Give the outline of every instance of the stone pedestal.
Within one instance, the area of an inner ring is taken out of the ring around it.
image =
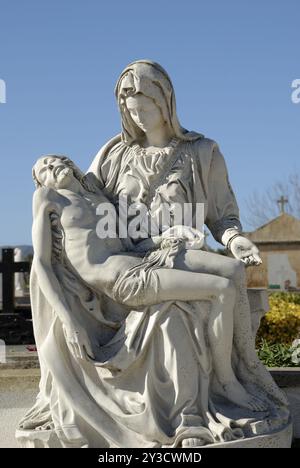
[[[285,428],[272,434],[258,436],[241,440],[223,443],[208,445],[199,448],[203,449],[218,448],[290,448],[292,441],[292,425],[290,422]],[[53,431],[39,431],[35,438],[33,433],[29,438],[27,433],[23,431],[17,431],[16,436],[17,439],[22,448],[63,448],[63,446]]]
[[[292,443],[293,431],[292,423],[290,422],[285,428],[277,432],[272,433],[267,435],[261,435],[250,438],[246,438],[242,440],[235,441],[223,443],[219,443],[211,445],[208,445],[202,448],[208,449],[211,448],[290,448]]]

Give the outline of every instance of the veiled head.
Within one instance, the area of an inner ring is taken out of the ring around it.
[[[177,117],[175,95],[172,83],[166,71],[157,63],[147,60],[141,60],[132,63],[123,71],[117,83],[115,91],[121,113],[122,123],[122,138],[124,142],[129,145],[135,141],[140,141],[145,136],[145,125],[157,125],[159,117],[161,120],[161,124],[165,125],[169,134],[183,140],[192,140],[200,137],[200,135],[191,134],[181,127]],[[143,112],[139,111],[139,115],[135,116],[133,110],[139,106]]]

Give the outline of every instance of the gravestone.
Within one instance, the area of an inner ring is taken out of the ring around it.
[[[29,295],[27,297],[27,304],[24,297],[15,298],[15,274],[28,274],[30,270],[30,262],[15,262],[15,253],[13,248],[6,248],[1,251],[2,259],[0,263],[0,273],[2,273],[2,292],[3,294],[2,307],[0,311],[0,340],[2,340],[7,344],[29,344],[34,343],[31,315],[31,311]]]
[[[15,287],[14,287],[16,302],[22,304],[29,304],[29,288],[28,284],[29,282],[29,278],[28,273],[17,272],[14,279],[15,283]],[[28,245],[22,245],[14,247],[14,262],[30,262],[33,256],[33,250],[32,246]],[[0,310],[2,309],[3,287],[2,273],[0,273]],[[2,262],[2,250],[6,247],[0,247],[0,262]]]

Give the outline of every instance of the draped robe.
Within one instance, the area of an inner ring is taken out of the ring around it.
[[[189,302],[172,301],[137,309],[131,309],[118,305],[98,291],[91,291],[94,313],[90,309],[91,298],[83,289],[82,294],[75,293],[64,281],[64,272],[67,267],[63,255],[53,262],[53,269],[59,280],[70,310],[78,315],[87,330],[97,334],[100,346],[95,361],[75,359],[67,345],[60,320],[42,293],[34,267],[31,278],[31,294],[35,334],[40,356],[41,374],[40,392],[35,405],[20,422],[19,438],[39,439],[37,428],[42,426],[44,432],[55,433],[62,445],[72,447],[177,447],[183,438],[198,437],[204,445],[272,432],[286,425],[289,418],[286,400],[258,359],[254,371],[237,353],[236,344],[241,337],[235,335],[231,360],[234,371],[246,390],[268,402],[268,412],[258,413],[237,407],[224,398],[218,396],[214,388],[214,373],[208,341],[207,326],[211,305],[209,301]],[[180,143],[175,149],[172,167],[164,174],[166,161],[161,158],[154,161],[139,158],[140,152],[137,146],[126,146],[118,135],[100,151],[90,169],[96,176],[105,194],[117,205],[119,196],[128,198],[129,202],[147,202],[151,216],[155,217],[162,202],[173,203],[204,203],[205,222],[218,241],[228,228],[241,229],[237,204],[228,179],[225,163],[216,143],[203,137],[191,142]],[[240,306],[240,320],[244,320],[248,346],[254,345],[246,299]]]

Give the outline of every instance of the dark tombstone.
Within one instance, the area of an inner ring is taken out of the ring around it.
[[[0,311],[0,339],[4,340],[7,345],[12,344],[30,344],[34,343],[31,316],[31,311],[30,307],[16,307],[15,300],[15,273],[26,273],[30,271],[30,262],[14,262],[14,249],[10,248],[6,248],[2,250],[2,262],[0,262],[0,273],[2,273],[2,311]]]

